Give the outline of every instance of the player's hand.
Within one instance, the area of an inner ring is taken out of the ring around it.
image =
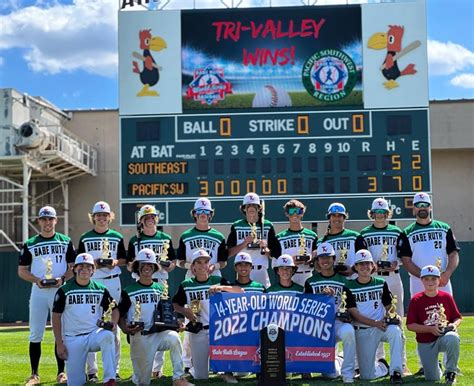
[[[267,249],[267,240],[263,239],[261,240],[259,240],[259,245],[261,249]]]
[[[436,336],[441,336],[443,335],[442,331],[439,327],[438,325],[433,325],[431,326],[427,326],[430,333]]]
[[[322,294],[329,295],[329,296],[333,296],[335,295],[335,291],[334,289],[329,287],[324,287],[326,288],[323,288]]]
[[[376,327],[383,331],[386,331],[387,327],[386,323],[382,320],[376,320],[374,324],[374,327]]]
[[[439,287],[443,287],[447,285],[450,278],[450,277],[446,272],[442,272],[440,278]]]
[[[244,240],[243,243],[244,248],[249,244],[253,242],[253,237],[251,235],[247,235]]]
[[[56,286],[55,284],[54,288],[58,288],[62,286],[64,283],[62,277],[58,277],[60,278],[56,278]]]
[[[214,285],[210,287],[209,290],[210,295],[214,295],[214,294],[222,292],[220,285]]]
[[[215,264],[211,264],[209,267],[208,273],[209,273],[210,276],[216,269],[216,265]]]
[[[182,320],[178,320],[178,326],[177,331],[179,332],[181,332],[185,331],[186,327],[183,321]]]
[[[40,278],[36,278],[35,284],[40,288],[42,288],[40,289],[44,288],[41,283],[41,279]]]
[[[181,313],[189,320],[192,322],[196,322],[197,320],[197,319],[193,312],[190,308],[184,308],[184,309]]]
[[[140,326],[129,326],[127,325],[125,333],[128,334],[133,335],[137,333],[138,333],[144,329],[144,327]]]
[[[68,354],[67,348],[66,347],[63,342],[58,342],[56,345],[56,349],[58,357],[64,360],[67,360]]]

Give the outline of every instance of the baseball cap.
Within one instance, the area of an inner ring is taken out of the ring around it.
[[[213,209],[211,205],[211,201],[207,198],[198,198],[195,202],[194,206],[194,210],[198,210],[199,209],[204,210],[208,210],[212,212],[213,212]]]
[[[414,205],[421,202],[431,205],[431,200],[428,194],[423,192],[422,192],[415,194],[415,195],[413,199],[413,205]]]
[[[333,203],[329,206],[327,215],[328,219],[330,215],[333,214],[341,214],[346,217],[347,217],[347,214],[345,206],[341,203],[336,202],[334,203]]]
[[[322,256],[335,256],[335,252],[333,246],[328,242],[324,242],[320,244],[319,244],[317,248],[317,257]]]
[[[95,202],[94,208],[93,206],[92,213],[93,215],[99,213],[111,213],[110,207],[108,203],[104,201],[100,201],[96,203]]]
[[[433,276],[440,277],[441,275],[440,271],[436,266],[432,265],[428,265],[424,267],[423,267],[420,274],[420,278],[428,276]]]
[[[46,217],[53,218],[57,218],[56,210],[53,207],[49,206],[45,206],[40,209],[38,214],[38,218]]]
[[[235,257],[234,261],[234,265],[236,265],[239,263],[248,263],[252,264],[253,262],[251,257],[248,253],[244,252],[239,252]]]
[[[149,204],[142,206],[139,211],[139,219],[140,219],[146,215],[152,215],[157,216],[157,212],[155,207],[152,205],[147,205]]]
[[[207,251],[203,249],[199,249],[195,251],[192,256],[192,263],[194,263],[197,259],[201,258],[205,258],[210,261],[211,257]]]
[[[369,251],[365,249],[362,249],[356,252],[353,265],[364,262],[374,262],[371,254],[370,251]]]
[[[94,266],[94,260],[92,255],[88,253],[82,253],[78,255],[77,254],[74,265],[83,264],[88,264]]]
[[[287,254],[284,254],[279,257],[278,258],[273,266],[273,268],[284,267],[296,267],[292,256]]]
[[[373,202],[371,208],[372,211],[377,210],[383,210],[388,211],[389,209],[388,201],[383,198],[376,198]]]
[[[255,205],[259,205],[260,207],[260,199],[258,195],[255,193],[251,192],[249,193],[248,193],[244,196],[242,206],[254,204]]]

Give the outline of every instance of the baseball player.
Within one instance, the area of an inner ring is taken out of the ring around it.
[[[30,329],[29,342],[29,353],[31,369],[31,376],[26,380],[27,385],[40,384],[40,379],[38,370],[41,353],[41,345],[48,316],[52,309],[55,294],[58,288],[65,283],[66,279],[72,277],[72,268],[76,254],[71,239],[67,236],[55,231],[57,221],[56,210],[48,205],[40,209],[38,216],[38,222],[40,229],[40,233],[26,241],[19,255],[18,277],[32,284],[29,306],[29,325]],[[67,379],[64,370],[64,361],[58,355],[55,347],[55,353],[57,364],[57,383],[66,383]],[[57,283],[50,287],[43,286],[41,282],[47,275]]]
[[[150,385],[154,357],[156,352],[170,351],[170,356],[173,367],[173,386],[194,386],[185,379],[182,358],[182,345],[177,331],[168,330],[158,331],[154,325],[154,313],[160,301],[164,289],[163,284],[153,281],[153,274],[160,269],[154,251],[148,248],[142,248],[132,264],[132,270],[140,277],[137,282],[128,286],[122,291],[121,300],[119,305],[120,317],[119,325],[124,332],[130,335],[130,354],[134,371],[133,382],[138,385]],[[144,327],[128,327],[134,319],[138,304],[140,321],[144,322]]]
[[[345,251],[347,259],[345,263],[349,268],[344,272],[340,272],[345,276],[349,276],[352,280],[355,276],[350,268],[353,265],[353,261],[355,254],[358,250],[366,248],[366,244],[362,236],[356,231],[345,229],[345,222],[348,218],[348,214],[344,205],[336,202],[331,204],[328,209],[327,216],[329,222],[327,232],[317,243],[327,242],[331,243],[336,253],[336,262],[340,261],[341,252]]]
[[[351,292],[348,296],[348,300],[353,297],[350,301],[355,301],[356,307],[347,308],[355,321],[354,325],[356,341],[357,355],[361,379],[368,380],[379,378],[390,374],[390,383],[402,384],[402,334],[400,326],[395,324],[386,324],[384,320],[386,310],[391,306],[392,296],[386,282],[381,278],[372,276],[376,269],[371,253],[367,250],[361,249],[355,255],[352,266],[359,276],[354,280],[349,280],[347,284]],[[387,362],[383,359],[376,361],[376,350],[381,341],[388,342],[390,347],[390,354],[391,362],[388,369]]]
[[[273,267],[275,272],[278,279],[278,282],[269,287],[267,290],[268,293],[273,292],[289,292],[297,294],[300,294],[304,292],[304,287],[296,283],[291,279],[296,272],[297,268],[295,264],[292,256],[284,254],[279,257],[275,262]]]
[[[404,296],[404,291],[399,269],[399,264],[397,256],[397,241],[402,231],[394,225],[388,223],[393,214],[387,201],[382,198],[376,198],[372,203],[371,208],[368,212],[368,217],[374,222],[360,231],[367,245],[367,249],[371,252],[375,263],[381,260],[386,261],[390,266],[382,269],[377,265],[377,275],[383,277],[387,284],[391,293],[397,296],[398,301],[396,308],[397,313],[403,320],[404,312],[403,302]],[[406,338],[402,328],[403,348],[403,376],[412,375],[407,366],[406,349]],[[379,357],[384,357],[383,343],[381,344]]]
[[[330,295],[335,297],[336,310],[340,303],[342,293],[345,292],[351,302],[347,302],[347,308],[356,307],[352,297],[348,296],[349,290],[347,286],[349,281],[340,274],[334,272],[335,251],[330,243],[324,242],[317,247],[316,258],[320,269],[320,273],[314,272],[311,277],[306,280],[305,287],[305,293],[324,294]],[[336,359],[336,374],[326,374],[325,376],[331,378],[335,378],[342,375],[343,383],[349,384],[354,382],[355,361],[356,349],[355,333],[352,324],[342,322],[336,318],[336,341],[342,341],[344,355],[341,367]]]
[[[128,247],[127,259],[129,270],[140,249],[147,248],[152,249],[158,257],[163,253],[165,248],[167,252],[167,258],[170,264],[169,266],[160,266],[160,269],[154,272],[152,280],[166,285],[170,273],[176,267],[176,257],[171,236],[164,232],[158,231],[157,227],[159,220],[157,211],[155,207],[151,205],[143,205],[138,212],[139,230],[139,234],[134,236],[130,239]],[[158,351],[155,356],[153,367],[153,377],[160,378],[163,374],[162,370],[164,362],[164,351]],[[132,269],[132,277],[138,281],[139,276]]]
[[[462,321],[462,317],[452,295],[439,289],[441,273],[436,266],[429,265],[422,268],[420,272],[420,277],[425,290],[417,294],[410,301],[407,317],[407,328],[416,333],[416,339],[418,343],[418,352],[423,366],[425,379],[429,381],[439,381],[441,377],[441,372],[438,365],[438,357],[440,352],[446,352],[446,369],[445,378],[446,384],[454,384],[456,380],[456,375],[459,371],[458,366],[460,351],[460,340],[457,330]],[[447,326],[448,331],[442,329]]]
[[[120,298],[121,286],[120,277],[121,271],[120,266],[126,265],[126,254],[123,237],[119,232],[109,228],[110,223],[114,220],[114,213],[112,212],[108,203],[103,201],[99,201],[93,205],[92,211],[89,215],[89,219],[93,226],[93,229],[81,235],[78,246],[78,253],[88,253],[93,256],[96,266],[92,279],[104,285],[118,305]],[[90,352],[87,358],[87,376],[89,382],[97,382],[98,378],[98,368],[95,352]],[[119,367],[121,347],[120,342],[120,332],[117,328],[115,331],[116,355],[115,361],[117,365],[116,372],[117,379],[119,379]],[[102,257],[103,252],[108,252],[108,258],[112,259],[110,265],[102,266],[97,264],[98,259]]]
[[[75,279],[69,281],[63,286],[57,290],[54,301],[52,319],[53,330],[59,356],[66,361],[68,377],[68,385],[75,386],[83,386],[86,382],[85,368],[87,353],[101,351],[104,371],[103,380],[104,386],[115,386],[116,365],[115,360],[115,342],[114,331],[117,327],[119,316],[118,308],[113,308],[113,299],[105,286],[91,280],[95,267],[94,259],[91,254],[83,253],[76,257],[74,265]],[[103,311],[111,312],[112,331],[97,327],[97,322]]]
[[[235,256],[234,263],[234,268],[236,272],[237,276],[235,281],[232,285],[241,287],[245,292],[254,292],[261,293],[265,292],[265,287],[259,282],[251,279],[251,275],[253,264],[251,255],[245,252],[240,252]]]
[[[302,224],[302,219],[306,210],[305,205],[299,201],[294,199],[287,202],[284,207],[285,214],[289,221],[289,228],[280,232],[276,236],[280,249],[276,251],[277,255],[286,254],[293,256],[297,270],[292,279],[297,284],[304,286],[306,281],[313,274],[313,269],[310,264],[310,260],[305,262],[297,258],[301,255],[311,257],[316,248],[317,240],[317,234],[311,230],[304,228]]]
[[[266,219],[262,219],[262,215],[263,207],[259,197],[256,193],[251,192],[245,195],[240,210],[245,217],[234,222],[231,227],[227,241],[227,245],[229,249],[229,256],[234,256],[241,251],[247,253],[252,257],[253,267],[250,278],[259,282],[266,287],[270,287],[270,281],[268,271],[270,255],[267,246],[272,247],[277,244],[275,237],[275,231],[271,222]],[[258,240],[259,248],[247,248],[254,242],[254,237],[252,234],[252,227],[254,227],[255,237]]]
[[[193,252],[191,266],[190,266],[193,276],[183,281],[180,285],[177,292],[172,300],[175,310],[183,315],[191,322],[199,322],[203,324],[203,329],[196,333],[190,333],[189,337],[193,369],[191,371],[195,379],[208,379],[209,375],[209,299],[211,294],[219,291],[236,292],[244,292],[240,287],[232,287],[226,279],[219,276],[210,275],[211,268],[210,264],[211,258],[210,254],[204,249],[198,249]],[[237,383],[235,378],[229,374],[223,374],[222,377],[227,383]],[[190,307],[192,302],[197,300],[199,301],[199,311],[195,315]]]
[[[414,196],[413,203],[413,213],[416,217],[416,221],[404,229],[398,242],[399,251],[399,255],[402,259],[405,267],[410,275],[410,292],[412,297],[417,293],[424,290],[420,277],[421,268],[428,265],[435,265],[439,264],[441,273],[440,282],[440,290],[452,293],[450,278],[459,263],[459,256],[458,252],[460,249],[452,231],[448,224],[431,218],[431,212],[432,204],[429,195],[425,193],[418,193]]]

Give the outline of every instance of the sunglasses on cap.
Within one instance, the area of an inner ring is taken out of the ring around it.
[[[298,207],[288,208],[287,213],[290,215],[302,215],[304,211],[304,209]]]
[[[196,209],[195,212],[197,215],[205,214],[206,215],[210,215],[211,213],[211,211],[206,209]]]
[[[337,205],[330,207],[329,212],[330,214],[334,213],[338,213],[342,214],[345,213],[345,208],[341,206]]]
[[[423,202],[419,202],[413,205],[417,208],[427,208],[431,205],[429,203]]]
[[[388,211],[384,209],[376,209],[372,211],[373,213],[378,214],[386,214]]]

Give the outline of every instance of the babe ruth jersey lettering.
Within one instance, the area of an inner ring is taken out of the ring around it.
[[[328,234],[319,239],[318,244],[324,242],[329,242],[333,247],[335,251],[336,255],[336,263],[339,259],[341,250],[346,249],[347,251],[347,258],[346,263],[348,266],[352,266],[355,255],[356,252],[361,249],[366,249],[366,244],[363,237],[357,232],[349,229],[345,229],[337,234],[331,235]]]
[[[302,235],[304,238],[304,253],[311,256],[317,245],[317,234],[309,229],[304,228],[298,231],[295,231],[288,229],[282,231],[277,234],[276,237],[280,245],[280,255],[287,254],[291,256],[295,256],[300,254],[300,242]],[[307,264],[299,264],[297,267],[297,272],[301,272],[312,271],[312,268]]]
[[[187,230],[181,235],[177,255],[177,259],[191,263],[193,252],[197,249],[204,249],[211,257],[210,264],[215,264],[221,261],[227,261],[228,255],[224,235],[220,232],[213,228],[206,231],[201,231],[194,227]]]
[[[293,282],[292,282],[291,286],[287,287],[283,286],[279,283],[276,284],[271,286],[267,289],[267,293],[276,292],[289,292],[295,294],[300,294],[304,293],[304,288],[298,284]]]
[[[135,307],[138,301],[141,309],[141,321],[145,323],[144,330],[150,330],[154,322],[154,314],[156,307],[160,301],[164,289],[161,283],[154,282],[150,285],[145,285],[137,282],[128,286],[122,291],[121,300],[119,305],[119,309],[121,317],[127,315],[127,320],[132,322],[135,312]]]
[[[91,230],[81,235],[78,247],[78,253],[88,253],[92,255],[94,259],[98,259],[101,257],[104,244],[104,239],[108,239],[109,245],[110,257],[114,259],[126,259],[126,254],[123,237],[119,232],[110,229],[103,233],[99,233],[94,230]],[[92,277],[95,279],[101,279],[113,275],[120,274],[121,272],[120,267],[117,266],[112,268],[105,267],[97,268]]]
[[[379,229],[372,225],[368,226],[361,230],[361,234],[367,244],[367,248],[371,253],[375,262],[380,260],[385,243],[388,247],[387,252],[387,261],[393,262],[397,261],[397,241],[402,231],[396,226],[389,224],[385,227]]]
[[[92,332],[97,329],[97,320],[101,318],[103,311],[108,309],[110,302],[112,298],[105,286],[92,280],[85,286],[80,285],[74,280],[69,280],[66,284],[59,288],[54,299],[53,312],[62,314],[62,334],[65,336],[75,336]]]
[[[242,288],[245,292],[251,292],[264,293],[265,291],[265,287],[260,283],[256,281],[251,281],[247,284],[243,284],[237,281],[235,281],[232,285],[238,286]]]
[[[408,308],[407,319],[407,325],[415,323],[425,325],[436,325],[438,322],[439,316],[438,312],[441,304],[443,304],[447,321],[450,323],[462,317],[453,298],[449,293],[439,290],[437,295],[433,297],[429,297],[423,292],[416,294],[411,300]],[[420,343],[430,343],[436,341],[438,337],[430,333],[416,333],[416,340]]]
[[[382,278],[372,277],[370,282],[363,284],[358,281],[358,279],[348,281],[347,285],[351,293],[348,296],[348,303],[354,301],[358,310],[362,315],[374,320],[381,320],[385,315],[385,307],[391,303],[392,296],[386,283]],[[354,322],[355,325],[371,327],[359,322]],[[354,299],[349,299],[352,295]]]
[[[460,250],[459,246],[449,225],[443,222],[436,220],[432,220],[430,224],[422,225],[416,222],[411,224],[403,230],[398,243],[400,257],[407,256],[412,257],[412,262],[420,268],[429,265],[435,265],[438,258],[441,258],[441,271],[445,272],[448,262],[447,256],[452,252]]]
[[[211,275],[206,281],[200,282],[194,277],[184,280],[180,285],[176,294],[172,299],[172,302],[178,304],[183,307],[187,304],[190,305],[192,300],[200,300],[200,305],[199,320],[205,326],[209,325],[209,313],[210,299],[209,288],[214,285],[231,285],[228,281],[222,277]]]
[[[19,255],[19,266],[30,266],[30,272],[37,277],[44,279],[49,259],[52,263],[52,277],[57,278],[63,276],[68,268],[68,263],[74,263],[76,254],[71,239],[67,236],[57,232],[50,238],[46,238],[40,235],[34,236],[26,241]]]
[[[350,303],[348,302],[353,301],[353,297],[349,296],[348,281],[341,274],[336,273],[331,276],[324,276],[320,273],[314,272],[312,276],[306,280],[304,290],[305,288],[305,293],[321,294],[327,286],[335,291],[335,301],[336,307],[339,305],[341,298],[342,293],[345,292],[347,296],[347,308],[356,307],[356,303]]]

